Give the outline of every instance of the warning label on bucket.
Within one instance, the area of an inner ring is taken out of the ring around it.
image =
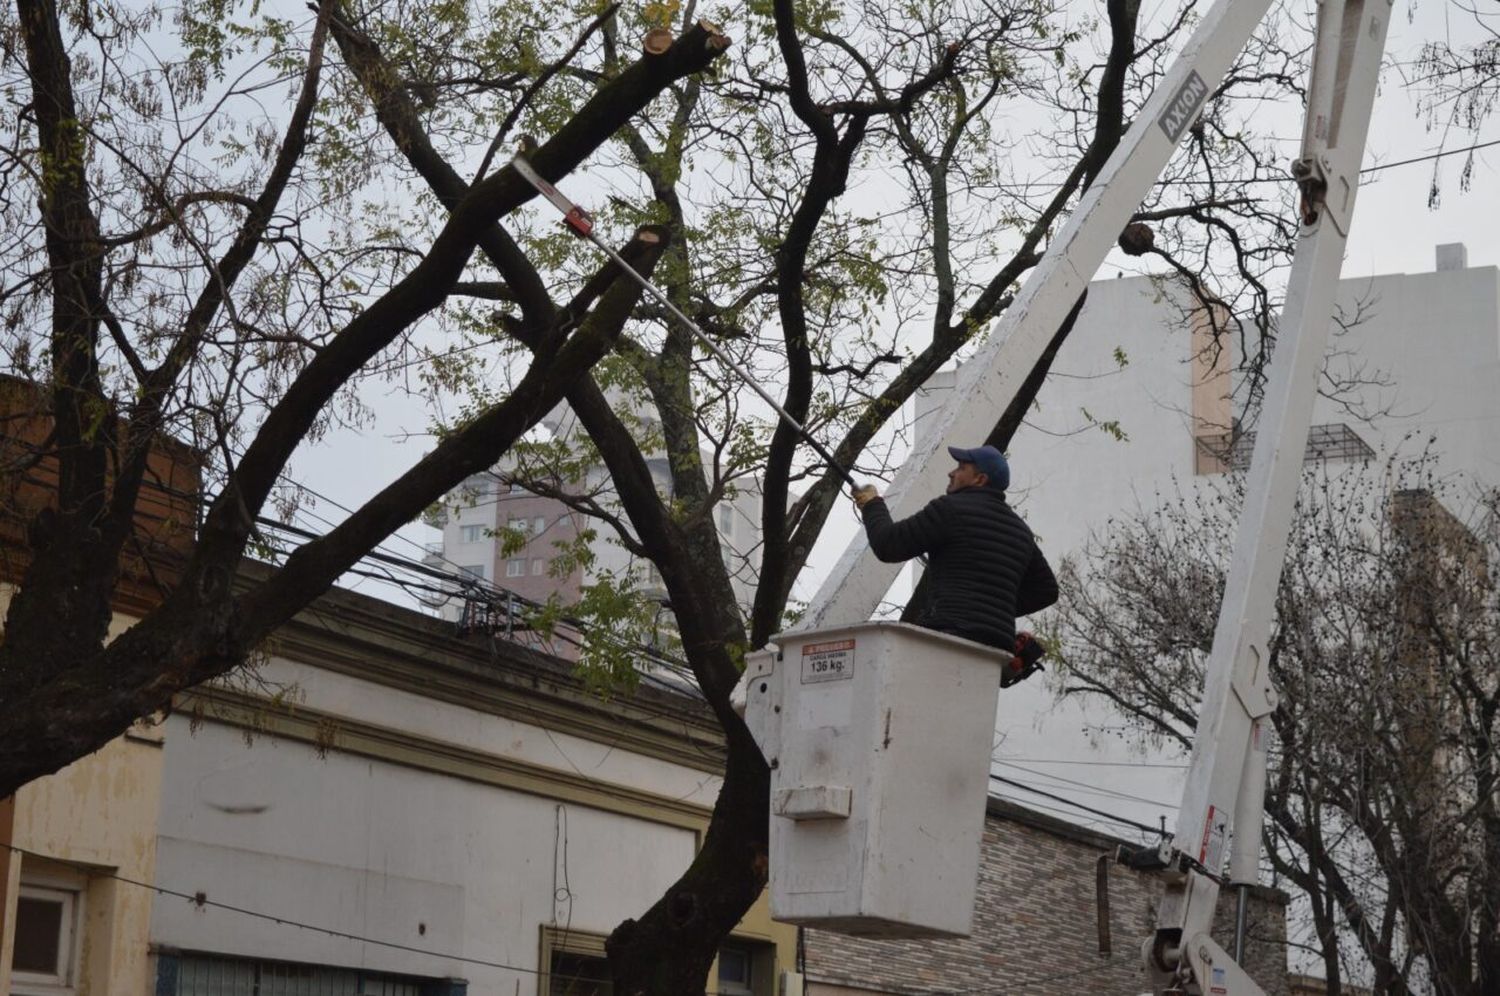
[[[802,684],[853,679],[855,639],[844,640],[807,644],[802,647],[802,659],[801,680]]]

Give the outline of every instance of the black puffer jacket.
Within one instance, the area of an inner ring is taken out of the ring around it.
[[[1009,652],[1014,646],[1016,617],[1037,611],[1054,603],[1059,595],[1055,577],[1027,526],[1005,500],[1004,492],[984,487],[972,487],[941,496],[907,519],[894,523],[884,500],[877,498],[864,505],[863,517],[871,548],[882,562],[901,562],[926,553],[931,599],[918,624],[962,636]]]

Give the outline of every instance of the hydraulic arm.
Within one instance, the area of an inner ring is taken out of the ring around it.
[[[1230,879],[1243,887],[1257,880],[1266,762],[1263,724],[1277,703],[1267,671],[1276,593],[1303,463],[1319,372],[1323,363],[1391,6],[1388,0],[1328,0],[1320,5],[1302,153],[1291,169],[1301,189],[1301,227],[1247,482],[1247,493],[1208,665],[1193,754],[1174,838],[1164,857],[1169,873],[1156,936],[1147,943],[1146,958],[1157,992],[1245,996],[1262,991],[1208,935],[1218,896],[1227,833],[1235,830]],[[1243,930],[1244,892],[1239,920]]]
[[[1232,833],[1232,880],[1246,887],[1256,881],[1265,785],[1264,721],[1277,704],[1268,673],[1268,645],[1275,599],[1357,186],[1390,10],[1390,0],[1322,0],[1319,10],[1301,156],[1291,169],[1301,193],[1299,237],[1249,473],[1248,492],[1208,666],[1193,755],[1175,834],[1157,856],[1167,882],[1156,931],[1143,948],[1156,993],[1207,996],[1255,996],[1263,991],[1209,935]],[[990,343],[965,365],[931,436],[940,444],[912,456],[893,481],[888,498],[896,516],[910,515],[928,495],[940,492],[945,461],[942,443],[981,437],[1006,407],[1107,253],[1268,6],[1267,0],[1218,0],[1020,293]],[[808,608],[807,626],[814,629],[871,616],[900,568],[876,561],[861,536],[852,543]]]
[[[1247,496],[1207,669],[1195,743],[1175,835],[1154,857],[1167,882],[1155,934],[1143,944],[1148,972],[1158,995],[1255,996],[1263,992],[1240,966],[1245,892],[1233,958],[1210,937],[1229,842],[1232,881],[1246,888],[1257,879],[1265,780],[1264,724],[1277,703],[1267,670],[1274,605],[1355,196],[1391,5],[1389,0],[1321,0],[1301,153],[1291,170],[1301,192],[1299,237],[1250,467]],[[775,816],[807,830],[786,833],[772,873],[794,878],[775,891],[801,921],[858,932],[965,934],[969,911],[913,910],[911,896],[931,870],[911,863],[912,847],[894,843],[872,863],[880,874],[855,878],[848,843],[856,813],[877,813],[881,779],[829,761],[835,741],[872,726],[871,706],[904,669],[878,664],[879,648],[916,640],[965,642],[848,625],[870,618],[900,568],[876,561],[861,535],[851,544],[809,606],[804,628],[790,637],[795,663],[778,647],[767,647],[747,667],[736,696],[775,772],[783,747],[800,766],[776,792]],[[897,475],[887,497],[896,516],[910,515],[926,496],[942,490],[944,442],[982,436],[1009,403],[1269,6],[1269,0],[1217,0],[1034,272],[986,346],[961,370],[957,386],[937,418],[934,448],[914,454]],[[882,734],[856,753],[863,762],[903,745],[883,761],[887,784],[923,784],[920,773],[898,768],[917,757],[924,772],[943,760],[906,753],[903,727],[915,692],[888,698]],[[593,235],[588,217],[517,157],[516,169],[561,210],[574,230],[596,243],[696,333],[700,331],[656,289]],[[932,833],[912,815],[947,810],[947,801],[891,806],[896,815],[878,826],[892,840]],[[978,830],[953,836],[977,863]],[[963,649],[928,649],[956,667]],[[804,430],[761,391],[784,420]],[[987,722],[981,722],[978,741],[988,743]],[[783,720],[782,696],[795,703]],[[912,871],[909,883],[889,869]],[[819,633],[841,626],[835,640]],[[809,440],[832,467],[831,455]]]

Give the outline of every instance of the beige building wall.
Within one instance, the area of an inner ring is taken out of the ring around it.
[[[50,776],[31,782],[9,799],[0,800],[0,994],[19,996],[32,991],[12,978],[18,901],[22,886],[54,889],[75,895],[69,967],[75,996],[137,996],[151,991],[148,945],[153,892],[148,888],[117,881],[112,875],[143,883],[154,883],[157,830],[161,794],[163,733],[158,725],[140,723],[124,736]],[[116,636],[134,621],[118,612],[112,620],[111,636]],[[0,584],[0,620],[15,589]]]
[[[52,776],[27,784],[0,811],[0,843],[10,844],[0,868],[5,873],[0,915],[0,992],[18,995],[29,991],[12,977],[17,903],[21,886],[38,886],[75,894],[70,966],[78,996],[134,996],[151,991],[148,946],[152,890],[118,881],[113,875],[148,884],[154,880],[157,818],[161,792],[162,736],[156,727],[142,726]]]
[[[1192,311],[1191,408],[1193,436],[1197,446],[1195,472],[1199,474],[1223,473],[1229,469],[1228,452],[1233,443],[1232,383],[1231,379],[1233,339],[1226,310],[1221,307],[1210,308],[1200,307]]]

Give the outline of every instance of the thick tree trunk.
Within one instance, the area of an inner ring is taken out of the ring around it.
[[[623,921],[605,943],[617,996],[703,993],[708,972],[722,942],[758,897],[766,882],[768,865],[769,769],[742,722],[729,732],[729,749],[724,784],[717,800],[703,845],[688,869],[640,919]]]

